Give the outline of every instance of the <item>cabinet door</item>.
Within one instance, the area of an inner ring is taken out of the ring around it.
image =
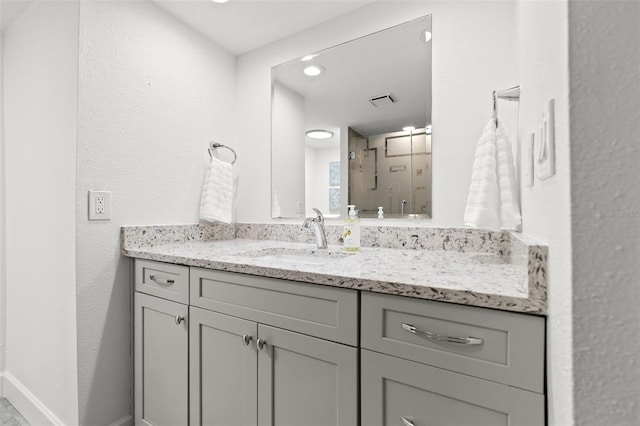
[[[358,405],[357,382],[358,350],[352,347],[259,324],[259,343],[266,342],[259,351],[258,360],[258,425],[263,426],[327,426],[331,425],[352,426],[358,424]]]
[[[191,307],[190,312],[190,425],[195,426],[251,426],[257,424],[257,353],[256,349],[257,323],[226,315]]]
[[[134,300],[135,309],[134,320],[135,410],[135,425],[175,426],[187,424],[188,420],[188,329],[186,323],[188,309],[186,305],[135,292]]]
[[[366,350],[361,350],[361,408],[362,424],[369,426],[424,426],[428,425],[449,426],[471,425],[478,426],[519,426],[524,425],[539,426],[544,425],[544,399],[543,395],[476,378]]]

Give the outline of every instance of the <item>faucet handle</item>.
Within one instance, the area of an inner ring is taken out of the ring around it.
[[[316,212],[317,216],[317,220],[321,223],[324,224],[324,217],[322,213],[319,209],[315,208],[312,208],[313,211]]]

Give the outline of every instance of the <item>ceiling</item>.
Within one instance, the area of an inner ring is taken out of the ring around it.
[[[263,0],[231,0],[223,4],[207,0],[152,0],[159,6],[187,24],[229,52],[237,56],[347,13],[374,1],[328,0],[285,0],[281,1]]]
[[[210,0],[151,0],[167,12],[173,15],[229,52],[237,56],[347,13],[376,0],[283,0],[279,1],[267,0],[230,0],[226,3],[216,3]],[[35,0],[2,0],[2,13],[1,30],[3,31]]]

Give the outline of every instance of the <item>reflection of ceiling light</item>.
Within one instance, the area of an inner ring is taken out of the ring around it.
[[[311,65],[306,67],[305,67],[303,71],[305,75],[313,77],[318,76],[324,72],[324,68],[318,65]]]
[[[406,126],[408,127],[404,127],[402,130],[406,132],[411,132],[415,131],[415,127],[413,126]]]
[[[425,43],[430,41],[432,37],[432,33],[430,31],[426,30],[420,34],[420,39]]]
[[[301,58],[301,61],[309,61],[313,59],[319,55],[316,54],[310,54],[312,55],[307,55]]]
[[[313,139],[328,139],[332,137],[333,137],[333,132],[327,130],[317,129],[315,130],[310,130],[306,132],[306,136]]]
[[[213,2],[218,3],[225,3],[229,0],[212,0]]]

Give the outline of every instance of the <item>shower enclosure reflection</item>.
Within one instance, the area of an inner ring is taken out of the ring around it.
[[[431,165],[432,161],[430,128],[417,129],[409,128],[400,132],[392,132],[365,137],[349,128],[349,204],[357,205],[361,217],[377,217],[379,207],[383,207],[385,217],[405,217],[409,215],[424,218],[431,218]]]

